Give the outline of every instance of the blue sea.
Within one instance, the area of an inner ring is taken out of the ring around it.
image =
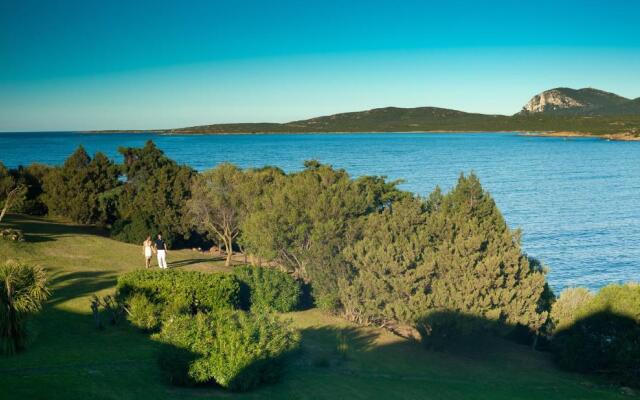
[[[119,146],[140,146],[152,139],[169,157],[200,170],[208,169],[226,160],[242,167],[278,166],[288,172],[302,169],[304,160],[315,159],[349,171],[353,175],[384,175],[391,179],[404,179],[401,187],[425,196],[438,184],[444,189],[451,189],[460,173],[474,171],[495,199],[511,227],[523,229],[523,249],[549,267],[549,282],[555,290],[580,285],[595,289],[612,282],[640,281],[640,142],[619,142],[588,138],[547,138],[523,136],[515,133],[449,134],[390,133],[386,134],[336,134],[200,135],[178,136],[150,134],[89,134],[57,133],[0,133],[0,161],[10,167],[36,162],[58,165],[81,143],[90,153],[101,151],[120,162]]]

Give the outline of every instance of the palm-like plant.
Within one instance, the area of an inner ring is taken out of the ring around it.
[[[10,260],[0,265],[0,353],[12,354],[23,349],[27,340],[26,321],[28,316],[39,311],[49,294],[45,272],[42,268],[24,264],[16,261]]]

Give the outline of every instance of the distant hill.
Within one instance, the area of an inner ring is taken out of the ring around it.
[[[471,113],[449,109],[433,107],[402,108],[396,107],[387,107],[355,112],[342,113],[283,123],[233,123],[205,125],[155,131],[155,132],[184,134],[193,133],[221,134],[230,133],[298,133],[321,132],[487,132],[510,131],[545,132],[567,132],[581,134],[607,135],[618,134],[635,137],[640,136],[640,98],[632,100],[607,92],[590,88],[583,89],[558,88],[545,91],[535,96],[524,106],[522,111],[512,116]]]
[[[532,114],[541,113],[559,115],[609,116],[614,115],[640,115],[640,98],[633,100],[623,97],[613,93],[591,88],[576,89],[566,88],[554,88],[543,92],[534,96],[523,108],[519,114]]]

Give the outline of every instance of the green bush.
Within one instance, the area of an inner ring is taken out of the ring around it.
[[[249,306],[253,309],[270,310],[280,312],[289,312],[297,309],[300,301],[301,287],[299,283],[287,273],[275,269],[269,268],[246,266],[241,266],[234,269],[234,275],[243,283],[247,286],[248,292],[244,296],[243,302],[245,306]]]
[[[129,297],[126,301],[128,312],[127,318],[131,324],[145,331],[151,331],[157,329],[160,323],[160,310],[159,306],[150,301],[143,293],[136,293]]]
[[[626,385],[640,386],[640,285],[634,284],[626,285],[611,285],[604,288],[591,300],[575,311],[571,323],[556,331],[551,344],[556,362],[565,369],[582,372],[603,373]]]
[[[213,310],[237,308],[239,304],[240,285],[237,279],[233,276],[225,274],[212,274],[193,271],[161,270],[138,270],[123,274],[118,278],[117,291],[120,298],[127,298],[136,293],[141,293],[154,303],[180,307],[194,313],[199,311],[208,312]]]
[[[576,288],[568,288],[561,292],[552,307],[550,315],[551,321],[553,325],[552,328],[555,332],[561,331],[571,326],[575,321],[578,316],[578,311],[594,299],[594,295],[585,288],[578,287]]]
[[[164,350],[160,358],[160,366],[173,382],[181,384],[215,382],[225,388],[235,391],[245,391],[265,382],[272,382],[278,379],[282,371],[281,367],[286,355],[298,346],[300,337],[290,326],[267,314],[254,314],[241,311],[224,310],[208,314],[199,313],[194,316],[182,315],[173,317],[165,321],[161,331],[153,338],[180,350]],[[188,377],[187,383],[183,377]]]
[[[40,310],[49,293],[47,286],[46,274],[42,268],[10,260],[0,265],[0,354],[12,354],[24,349],[27,342],[27,318]]]

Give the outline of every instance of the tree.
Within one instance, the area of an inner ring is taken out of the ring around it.
[[[191,181],[195,171],[168,158],[152,141],[148,141],[143,148],[119,148],[120,153],[124,156],[123,174],[127,177],[123,186],[109,197],[102,200],[116,209],[116,216],[117,222],[113,224],[112,233],[118,239],[132,243],[138,243],[148,234],[161,231],[168,243],[174,243],[188,238],[188,234],[183,225],[183,213],[186,202],[190,196]]]
[[[338,279],[348,274],[341,250],[350,242],[355,230],[354,226],[358,218],[376,210],[380,210],[399,193],[393,182],[388,183],[382,178],[367,178],[352,180],[344,170],[337,170],[314,161],[307,161],[303,171],[291,174],[271,185],[259,199],[254,211],[245,220],[242,226],[243,235],[242,242],[253,253],[263,258],[273,260],[295,276],[311,283],[316,303],[324,308],[335,309],[338,305]]]
[[[488,325],[510,327],[522,325],[538,331],[547,319],[548,311],[542,309],[546,287],[545,272],[538,263],[532,263],[520,247],[520,232],[510,230],[491,196],[484,191],[478,179],[473,173],[468,176],[461,175],[455,188],[442,199],[429,218],[429,236],[436,238],[434,246],[430,246],[425,257],[434,260],[434,278],[429,287],[427,315],[425,321],[428,325],[428,313],[434,311],[453,312],[475,317],[481,321],[486,321]],[[462,331],[473,331],[477,327],[459,326]]]
[[[479,328],[525,326],[537,332],[547,320],[547,288],[542,267],[520,250],[519,233],[509,229],[491,197],[482,188],[474,174],[467,177],[461,176],[455,188],[444,196],[438,188],[424,201],[417,199],[396,200],[380,213],[371,214],[366,219],[359,237],[342,251],[352,271],[350,278],[341,281],[339,290],[344,313],[351,319],[361,323],[375,323],[388,326],[398,323],[412,325],[420,329],[424,336],[462,334],[474,331]]]
[[[102,223],[110,219],[110,216],[106,215],[100,199],[103,195],[119,186],[119,168],[102,153],[97,152],[92,160],[83,147],[79,146],[77,150],[64,162],[63,166],[52,170],[44,178],[43,186],[45,194],[45,202],[50,214],[66,217],[77,223],[88,224]]]
[[[190,224],[200,231],[216,237],[224,244],[226,253],[226,266],[230,266],[233,253],[233,245],[240,233],[240,229],[252,200],[250,181],[242,170],[231,164],[224,163],[195,177],[191,187],[191,197],[186,204],[186,217]]]
[[[43,302],[49,294],[44,270],[38,267],[22,264],[11,260],[0,265],[0,352],[7,354],[12,354],[25,348],[27,336],[26,323],[28,316],[40,310]]]
[[[429,243],[425,228],[427,216],[425,205],[420,199],[412,198],[397,202],[382,212],[369,215],[363,225],[360,239],[344,249],[345,258],[355,273],[351,281],[342,281],[340,287],[340,297],[344,314],[348,319],[361,324],[373,323],[383,326],[399,323],[406,324],[414,324],[416,316],[425,308],[427,288],[433,272],[433,264],[424,258],[425,248]]]
[[[565,318],[561,328],[555,331],[551,343],[555,361],[562,367],[574,371],[606,374],[625,385],[640,386],[640,284],[627,284],[625,285],[609,285],[603,288],[594,296],[586,295],[582,289],[577,289],[568,293],[582,303],[573,310],[569,318]],[[570,297],[565,296],[565,302],[569,302]]]
[[[5,215],[13,208],[17,206],[23,201],[26,191],[26,187],[23,185],[17,182],[8,169],[0,162],[0,223]]]

